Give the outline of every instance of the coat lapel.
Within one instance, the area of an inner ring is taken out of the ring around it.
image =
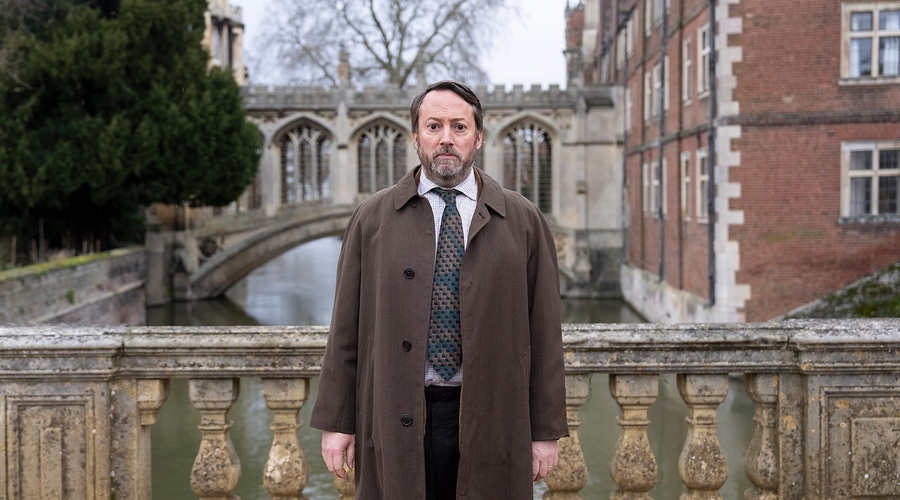
[[[469,229],[468,242],[470,245],[475,235],[492,219],[491,211],[495,212],[501,217],[505,217],[506,213],[505,200],[503,196],[502,187],[493,179],[479,169],[475,167],[475,173],[479,188],[479,195],[475,213]]]

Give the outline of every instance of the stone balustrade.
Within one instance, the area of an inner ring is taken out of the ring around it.
[[[548,499],[579,499],[590,474],[610,474],[617,487],[611,499],[648,499],[659,475],[648,432],[648,410],[658,397],[660,374],[676,374],[677,388],[687,410],[687,433],[678,463],[682,500],[716,499],[729,474],[746,474],[753,486],[745,492],[744,499],[808,499],[897,498],[900,494],[900,355],[900,320],[851,320],[728,325],[564,325],[569,436],[560,442],[560,466],[546,479]],[[189,328],[163,327],[40,327],[0,327],[0,407],[3,411],[0,441],[5,466],[0,467],[0,499],[41,498],[150,499],[150,433],[167,396],[170,378],[189,378],[190,399],[200,414],[202,439],[190,477],[191,488],[200,499],[233,499],[241,468],[229,435],[229,410],[239,394],[239,377],[259,377],[265,403],[271,415],[273,439],[261,482],[273,499],[301,499],[308,479],[308,462],[298,440],[298,414],[309,394],[309,379],[318,374],[328,332],[325,328],[253,327]],[[609,373],[609,391],[619,407],[619,436],[608,471],[587,470],[579,439],[579,407],[590,399],[589,378],[593,373]],[[742,375],[745,387],[755,407],[755,428],[742,471],[728,470],[718,436],[717,408],[728,396],[728,376]],[[353,498],[353,483],[336,480],[335,489],[344,499]]]

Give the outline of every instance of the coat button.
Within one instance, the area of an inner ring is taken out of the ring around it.
[[[416,208],[417,206],[417,202],[412,202],[411,205],[412,208]]]
[[[407,268],[404,270],[404,274],[405,278],[410,279],[412,279],[413,278],[415,273],[414,272],[411,268]]]
[[[411,349],[411,343],[408,341],[403,341],[402,343],[402,347],[404,351],[409,352]]]
[[[409,414],[404,414],[401,418],[401,424],[405,426],[409,426],[412,424],[413,420],[412,416]]]

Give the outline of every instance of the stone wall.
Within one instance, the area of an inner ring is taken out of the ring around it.
[[[78,257],[0,272],[0,323],[28,324],[47,323],[110,324],[141,325],[145,323],[145,316],[147,263],[146,252],[143,248],[129,248]]]

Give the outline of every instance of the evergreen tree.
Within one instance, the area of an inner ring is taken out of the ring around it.
[[[201,45],[206,0],[46,0],[39,2],[0,0],[0,132],[0,210],[1,230],[21,232],[26,239],[34,238],[38,219],[46,222],[45,232],[58,245],[67,241],[74,246],[90,233],[107,247],[113,242],[141,238],[139,208],[154,203],[224,206],[237,198],[254,177],[258,162],[259,133],[246,120],[238,86],[227,71],[208,67],[209,55]]]

